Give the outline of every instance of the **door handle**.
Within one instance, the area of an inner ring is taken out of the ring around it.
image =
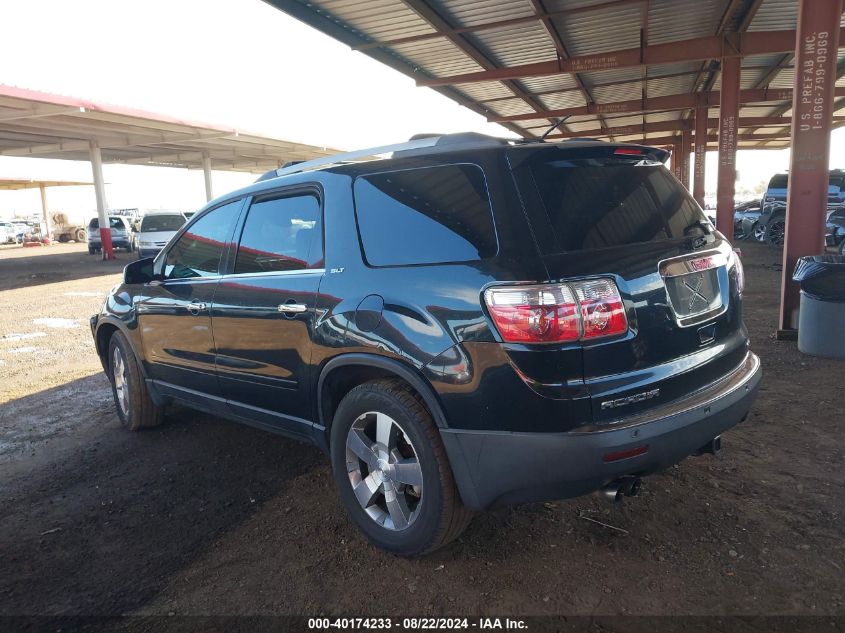
[[[293,303],[286,303],[278,305],[278,312],[288,314],[297,314],[302,313],[307,311],[307,306],[303,304]]]
[[[187,310],[193,315],[197,315],[203,311],[207,308],[206,304],[201,302],[193,302],[187,305]]]

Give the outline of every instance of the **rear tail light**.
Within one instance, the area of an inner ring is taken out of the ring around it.
[[[744,271],[744,267],[741,260],[741,251],[738,249],[734,249],[731,259],[736,271],[736,282],[738,294],[741,296],[744,291],[745,280]],[[731,264],[729,260],[729,268]]]
[[[517,286],[499,286],[487,289],[484,298],[497,329],[505,342],[523,343],[568,342],[580,340],[590,340],[627,332],[628,325],[623,302],[615,283],[608,279],[597,279],[565,284],[548,284]]]

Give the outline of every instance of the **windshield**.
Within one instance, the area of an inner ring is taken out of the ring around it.
[[[186,221],[185,217],[180,214],[157,214],[144,216],[141,225],[141,232],[174,232],[179,230]]]
[[[702,236],[712,232],[712,227],[690,195],[662,164],[654,161],[613,158],[555,159],[538,156],[529,163],[529,174],[540,196],[528,215],[547,220],[551,234],[542,247],[547,253],[605,248],[638,243],[683,239],[695,235]],[[528,204],[537,197],[527,196]],[[535,226],[535,233],[544,228]]]

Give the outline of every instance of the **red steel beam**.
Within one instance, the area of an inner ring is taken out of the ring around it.
[[[682,167],[682,175],[681,182],[688,190],[690,187],[690,156],[692,149],[692,132],[689,130],[684,130],[681,135],[681,143],[682,159],[681,163]]]
[[[700,206],[704,207],[705,187],[705,168],[707,144],[707,135],[709,123],[707,108],[702,107],[695,110],[695,154],[693,196]]]
[[[779,30],[728,34],[690,39],[574,57],[480,71],[445,77],[418,79],[416,85],[429,87],[488,81],[497,81],[563,73],[579,73],[664,64],[700,61],[716,58],[737,57],[788,52],[794,48],[795,30]]]
[[[680,110],[703,106],[718,107],[720,102],[720,91],[704,93],[686,93],[589,105],[506,116],[497,116],[487,117],[490,122],[503,123],[516,121],[575,116],[606,114],[635,113],[664,110]],[[740,92],[740,100],[742,104],[788,101],[792,99],[792,89],[747,89]],[[835,91],[836,96],[845,96],[845,87],[837,87]]]
[[[577,131],[573,131],[550,135],[547,139],[604,136],[621,136],[647,133],[692,130],[695,126],[687,121],[678,119],[671,121],[651,122],[643,124],[620,126],[603,127]],[[737,128],[754,127],[791,127],[792,121],[791,117],[743,117],[738,120]],[[719,118],[706,118],[707,108],[696,109],[705,113],[703,130],[717,129],[719,125]],[[845,122],[845,117],[834,117],[833,120],[839,122]]]
[[[796,63],[793,105],[792,148],[787,197],[786,226],[783,259],[779,333],[782,338],[797,329],[800,298],[798,285],[792,281],[792,275],[799,256],[823,254],[828,187],[829,157],[837,55],[841,30],[830,25],[838,25],[842,11],[842,0],[800,0],[795,48]]]
[[[672,173],[675,174],[675,178],[683,182],[684,176],[683,153],[683,149],[681,149],[681,136],[675,136],[672,145]]]
[[[780,141],[789,142],[788,134],[767,133],[765,134],[740,134],[736,135],[737,141],[746,142],[775,141]],[[670,148],[676,141],[679,137],[676,135],[671,136],[654,137],[637,140],[627,140],[622,142],[626,143],[641,144],[658,147],[666,146]],[[718,134],[708,134],[706,138],[709,147],[718,142]]]
[[[721,69],[722,74],[721,82],[719,136],[719,152],[717,194],[717,229],[730,238],[733,234],[734,204],[736,173],[735,169],[738,128],[738,115],[740,100],[741,57],[729,57],[722,60]]]

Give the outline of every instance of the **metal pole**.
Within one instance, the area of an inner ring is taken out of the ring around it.
[[[787,197],[786,230],[784,245],[778,338],[793,338],[797,329],[800,298],[798,285],[791,279],[798,257],[823,253],[829,179],[829,158],[834,89],[840,31],[838,27],[843,6],[842,0],[801,0],[799,5],[795,57],[795,81],[793,95],[792,147]]]
[[[41,198],[42,212],[46,230],[46,237],[51,238],[52,228],[47,205],[46,187],[43,183],[39,185],[40,194]]]
[[[672,172],[679,181],[683,182],[682,155],[682,145],[680,137],[674,137],[673,141],[671,158],[672,160]]]
[[[737,123],[739,103],[741,57],[725,57],[721,63],[721,86],[719,132],[718,138],[719,148],[717,201],[717,228],[721,233],[729,238],[733,236],[733,225],[736,172]]]
[[[682,160],[681,164],[682,170],[682,177],[681,182],[689,191],[690,185],[690,155],[692,151],[692,130],[684,130],[682,133],[682,140],[681,144],[682,154]]]
[[[203,151],[202,160],[206,194],[207,202],[213,199],[212,179],[211,168],[211,160],[209,154]]]
[[[706,107],[698,107],[695,112],[695,155],[694,172],[693,195],[695,199],[702,208],[704,207],[705,187],[705,168],[708,125],[708,111]]]
[[[105,187],[102,169],[102,159],[100,149],[98,145],[95,141],[91,141],[89,147],[89,155],[92,168],[98,215],[101,238],[103,260],[113,260],[114,256],[109,219],[107,215],[107,205],[105,193]]]

